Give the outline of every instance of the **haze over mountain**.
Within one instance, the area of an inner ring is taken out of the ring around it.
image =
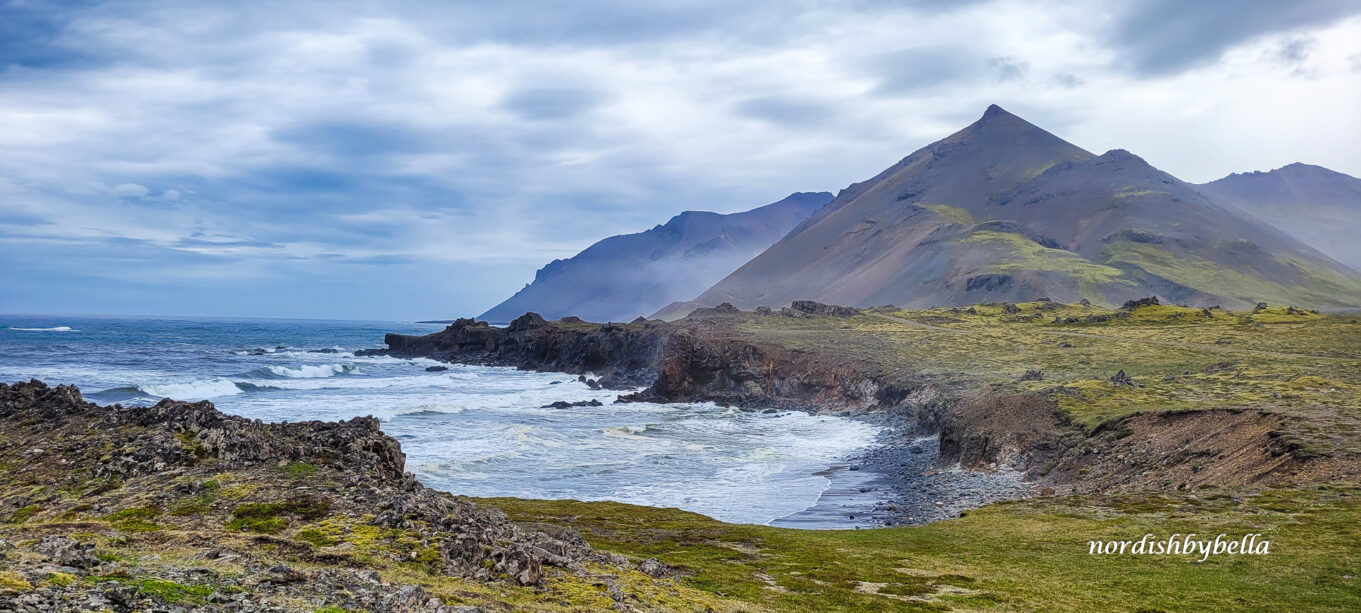
[[[827,192],[794,193],[778,202],[740,213],[726,214],[688,210],[649,230],[633,234],[614,236],[601,240],[571,258],[551,262],[536,272],[534,281],[509,298],[478,317],[494,323],[504,323],[530,310],[553,320],[570,314],[592,321],[626,321],[649,314],[676,300],[693,297],[767,248],[815,210],[832,200],[833,196]]]
[[[993,105],[976,122],[949,137],[922,148],[868,181],[851,185],[776,244],[697,297],[690,305],[674,305],[658,315],[678,316],[694,305],[711,306],[728,301],[741,308],[777,306],[801,299],[860,306],[890,303],[910,307],[1050,299],[1113,304],[1151,294],[1192,305],[1243,307],[1261,301],[1324,308],[1361,306],[1359,274],[1259,220],[1230,212],[1190,185],[1119,149],[1095,156]]]
[[[1198,186],[1199,190],[1221,203],[1234,207],[1270,224],[1354,269],[1361,269],[1361,193],[1361,179],[1314,165],[1296,163],[1268,172],[1235,173],[1218,180]]]

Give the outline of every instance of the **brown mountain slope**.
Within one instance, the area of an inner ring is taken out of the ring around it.
[[[1236,173],[1210,183],[1197,186],[1199,190],[1218,201],[1264,221],[1354,269],[1361,270],[1361,218],[1361,179],[1313,165],[1295,163],[1269,172]]]
[[[709,307],[727,301],[744,308],[808,299],[861,306],[889,303],[912,307],[1048,298],[1109,304],[1152,293],[1180,302],[1241,307],[1261,300],[1324,308],[1361,306],[1361,283],[1355,272],[1260,222],[1232,214],[1191,187],[1122,150],[1095,156],[993,105],[974,125],[916,152],[869,181],[851,186],[775,245],[696,298],[693,303]]]

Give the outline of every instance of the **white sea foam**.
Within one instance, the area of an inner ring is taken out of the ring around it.
[[[56,326],[58,327],[41,328],[11,327],[8,329],[19,331],[46,332],[78,332],[81,330],[74,329],[68,326]]]
[[[171,398],[178,400],[203,399],[243,394],[243,390],[230,380],[219,377],[187,383],[141,384],[134,386],[139,390],[148,395]]]
[[[322,365],[302,365],[296,368],[291,368],[284,366],[270,366],[266,367],[269,372],[276,376],[288,378],[298,378],[303,379],[332,377],[337,374],[345,373],[350,374],[358,374],[358,369],[352,364],[335,363]]]

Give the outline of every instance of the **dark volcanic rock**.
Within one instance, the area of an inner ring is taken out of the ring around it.
[[[782,315],[797,317],[835,317],[839,318],[850,317],[861,314],[859,308],[825,304],[809,300],[797,300],[792,302],[790,306],[781,310]]]
[[[1160,305],[1159,299],[1155,296],[1146,297],[1134,300],[1129,300],[1123,303],[1121,308],[1124,310],[1131,310],[1145,306],[1156,306]]]
[[[163,500],[158,509],[181,496],[196,495],[198,484],[228,473],[247,475],[254,485],[237,505],[236,517],[242,517],[240,509],[258,502],[307,521],[342,516],[398,530],[433,545],[429,566],[448,574],[489,580],[503,574],[522,584],[538,583],[545,565],[577,570],[583,562],[615,563],[614,558],[594,552],[577,537],[563,539],[519,527],[498,511],[424,487],[403,469],[405,458],[397,441],[380,432],[378,419],[362,417],[340,422],[263,423],[221,413],[210,402],[185,403],[167,399],[146,408],[107,407],[85,402],[76,388],[32,382],[0,385],[0,425],[9,435],[0,440],[0,453],[28,453],[29,461],[11,471],[33,483],[87,474],[117,485],[117,490],[91,502],[109,512],[122,506]],[[86,547],[63,537],[43,539],[36,550],[57,565],[81,568],[98,565]],[[301,489],[279,467],[297,465],[332,477]],[[336,483],[334,489],[318,488],[320,483]],[[294,575],[273,572],[274,579]]]
[[[566,401],[557,401],[541,407],[539,408],[551,408],[564,409],[574,407],[583,407],[581,406],[598,407],[603,406],[602,402],[596,399],[592,399],[585,401],[568,402]]]
[[[575,325],[570,328],[547,322],[530,312],[518,318],[505,328],[495,328],[484,322],[461,318],[442,331],[424,336],[389,334],[384,339],[390,355],[402,357],[427,357],[450,362],[503,366],[578,374],[590,372],[601,375],[597,384],[616,389],[646,385],[655,377],[654,364],[666,335],[661,328],[646,327],[642,329],[607,324],[593,328]]]

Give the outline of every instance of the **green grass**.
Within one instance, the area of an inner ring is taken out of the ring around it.
[[[151,520],[156,518],[162,514],[162,508],[152,505],[139,507],[132,507],[115,512],[105,516],[106,520],[110,522],[118,529],[127,532],[149,532],[161,530],[163,526]]]
[[[22,524],[37,513],[41,508],[37,505],[27,505],[14,510],[6,523]]]
[[[305,497],[281,502],[257,503],[245,503],[237,506],[232,513],[232,518],[226,525],[227,529],[267,534],[277,534],[289,525],[291,516],[309,520],[325,517],[330,511],[331,503],[325,499]]]
[[[954,223],[963,224],[974,224],[974,218],[967,209],[943,204],[919,204],[918,206],[932,211]]]
[[[1361,316],[1313,314],[1275,305],[1258,312],[1235,312],[1171,306],[1149,306],[1127,311],[1086,305],[1037,302],[1017,304],[1011,314],[1000,304],[974,306],[973,311],[943,308],[870,314],[847,319],[751,318],[738,329],[759,341],[826,355],[888,380],[916,387],[927,384],[944,390],[966,390],[997,386],[1004,390],[1048,393],[1072,422],[1088,428],[1138,412],[1227,408],[1271,410],[1293,416],[1294,436],[1323,449],[1361,451],[1361,338]],[[1108,380],[1121,369],[1135,380],[1136,386],[1116,386]],[[1021,380],[1030,369],[1044,372],[1042,381]],[[899,320],[934,325],[928,330]]]
[[[991,231],[976,231],[961,239],[962,244],[981,245],[1007,252],[1008,256],[1005,261],[985,268],[977,272],[1007,274],[1033,271],[1062,273],[1074,279],[1081,294],[1094,301],[1104,300],[1099,287],[1112,283],[1130,285],[1134,284],[1120,269],[1094,263],[1070,251],[1045,247],[1019,234]]]
[[[597,547],[639,559],[653,557],[684,570],[683,585],[726,595],[769,611],[975,610],[980,611],[1146,611],[1357,610],[1361,603],[1361,495],[1353,485],[1321,491],[1273,490],[1258,494],[1212,492],[1183,498],[1135,497],[1045,499],[988,506],[957,519],[924,526],[857,531],[807,531],[725,524],[688,512],[606,503],[486,499],[520,521],[572,525]],[[1088,554],[1088,540],[1134,540],[1147,535],[1261,533],[1272,545],[1264,556],[1217,556],[1201,564],[1183,556],[1093,556]]]
[[[1361,296],[1361,284],[1338,273],[1306,263],[1286,261],[1285,265],[1295,269],[1303,283],[1288,286],[1269,281],[1263,277],[1227,268],[1210,261],[1193,257],[1186,254],[1176,255],[1155,245],[1124,240],[1111,241],[1105,250],[1106,264],[1134,266],[1160,277],[1213,294],[1234,297],[1250,303],[1261,301],[1280,303],[1317,305],[1321,306],[1356,304],[1354,299]]]
[[[148,578],[129,582],[145,595],[165,601],[172,604],[182,602],[201,603],[205,597],[213,592],[213,587],[205,585],[188,585],[161,579]]]
[[[287,477],[295,479],[302,479],[314,475],[318,468],[312,464],[304,462],[293,462],[284,466],[282,470]]]

